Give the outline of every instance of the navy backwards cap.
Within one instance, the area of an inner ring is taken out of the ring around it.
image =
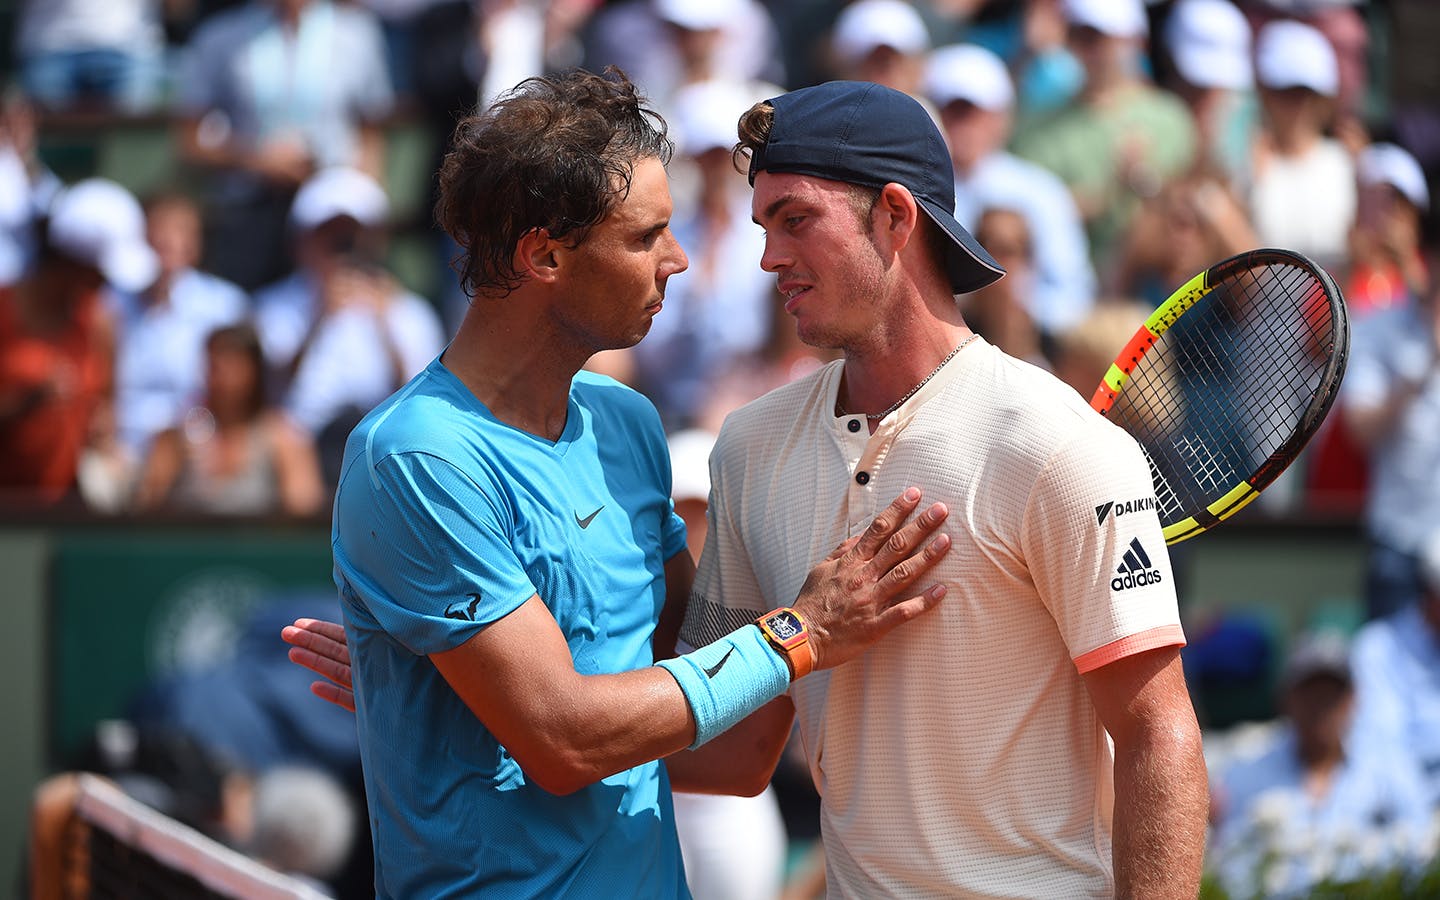
[[[835,81],[786,93],[767,101],[775,110],[767,143],[753,154],[748,175],[752,187],[758,172],[798,174],[875,188],[894,182],[907,188],[932,220],[947,233],[946,267],[954,293],[967,293],[996,282],[1006,271],[954,217],[954,175],[947,147],[931,116],[917,100],[899,91],[869,82]]]

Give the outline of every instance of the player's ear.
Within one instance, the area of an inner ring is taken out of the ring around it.
[[[908,189],[897,183],[889,183],[882,189],[875,205],[876,226],[884,229],[895,243],[895,249],[899,250],[909,243],[915,234],[921,213],[917,202]]]
[[[525,233],[517,242],[514,254],[514,270],[525,279],[543,282],[553,282],[558,276],[559,264],[558,243],[551,238],[547,230],[542,228],[535,228]]]

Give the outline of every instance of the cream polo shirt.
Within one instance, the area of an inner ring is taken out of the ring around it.
[[[700,646],[796,596],[809,570],[911,484],[948,505],[952,550],[933,572],[951,588],[937,610],[898,629],[857,660],[807,677],[791,688],[808,763],[821,797],[830,897],[1099,897],[1111,895],[1112,748],[1079,675],[1126,655],[1183,643],[1172,572],[1157,516],[1150,472],[1137,443],[1051,375],[1005,355],[982,339],[960,353],[871,435],[862,417],[833,415],[843,364],[837,361],[738,410],[726,420],[712,457],[711,527],[682,636]]]

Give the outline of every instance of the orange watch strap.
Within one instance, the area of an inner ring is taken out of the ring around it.
[[[790,649],[788,656],[792,669],[792,681],[797,680],[807,675],[815,669],[815,656],[807,635],[807,640]]]
[[[809,643],[808,624],[803,616],[793,608],[781,607],[759,617],[755,622],[772,646],[784,656],[791,671],[792,682],[810,673],[815,668],[815,653]],[[793,617],[800,624],[800,633],[791,636],[783,637],[775,632],[768,623],[769,619],[782,615]]]

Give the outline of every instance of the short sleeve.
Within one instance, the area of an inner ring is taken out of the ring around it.
[[[511,518],[498,488],[476,483],[446,461],[425,453],[402,453],[382,458],[371,473],[354,472],[350,478],[369,478],[368,485],[353,485],[337,497],[335,559],[346,601],[362,604],[375,623],[411,652],[422,656],[455,648],[490,623],[506,616],[538,592],[510,544]]]
[[[1022,522],[1022,547],[1037,591],[1051,614],[1081,674],[1127,656],[1162,646],[1183,645],[1173,573],[1159,520],[1150,469],[1136,441],[1112,423],[1098,418],[1087,421],[1055,452],[1035,485]]]

